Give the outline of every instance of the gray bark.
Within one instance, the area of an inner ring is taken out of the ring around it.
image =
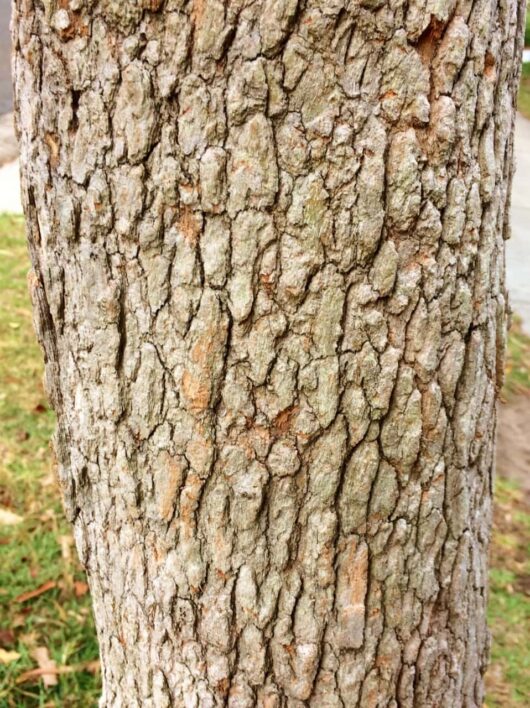
[[[58,415],[56,447],[64,503],[90,583],[103,665],[103,706],[416,707],[481,707],[489,638],[485,621],[496,394],[502,376],[506,302],[504,278],[515,101],[525,4],[523,0],[164,0],[15,0],[13,33],[17,115],[21,144],[23,191],[33,269],[30,279],[37,333],[44,349],[48,392]]]

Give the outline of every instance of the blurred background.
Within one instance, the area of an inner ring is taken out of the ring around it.
[[[96,707],[100,684],[98,654],[86,580],[77,562],[69,529],[63,518],[50,443],[55,421],[42,388],[42,357],[34,337],[26,281],[28,265],[18,181],[17,147],[13,127],[10,69],[9,19],[10,0],[0,0],[0,531],[0,708],[25,706]],[[491,665],[487,677],[487,707],[518,708],[530,705],[530,427],[530,18],[529,14],[520,94],[515,143],[516,172],[512,203],[512,238],[507,245],[507,278],[514,312],[509,338],[505,385],[499,406],[496,498],[491,556],[489,616],[492,633]]]

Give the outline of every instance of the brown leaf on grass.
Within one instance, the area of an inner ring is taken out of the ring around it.
[[[44,593],[56,587],[57,583],[54,581],[48,581],[34,590],[25,592],[21,594],[14,599],[14,602],[22,603],[26,601],[34,598],[39,596]]]
[[[58,539],[61,549],[61,554],[64,561],[68,564],[72,562],[72,549],[74,541],[72,535],[61,535]]]
[[[51,521],[55,521],[57,517],[56,511],[52,508],[47,508],[43,513],[39,515],[39,520],[45,523]],[[44,487],[46,484],[46,480],[41,480]],[[36,505],[37,509],[41,506],[38,502]]]
[[[12,629],[0,629],[0,645],[4,647],[12,645],[15,641],[15,635]]]
[[[34,407],[33,412],[39,414],[43,413],[47,411],[47,407],[41,403],[39,403]]]
[[[99,659],[98,659],[87,662],[85,662],[79,670],[86,671],[96,676],[101,670],[101,665]]]
[[[42,677],[46,686],[46,682],[52,675],[55,683],[51,685],[57,685],[57,674],[62,673],[69,673],[69,667],[61,667],[60,668],[55,667],[53,671],[49,668],[46,669],[38,668],[26,671],[21,674],[17,677],[16,682],[18,684],[29,682]]]
[[[61,553],[63,561],[63,578],[66,589],[71,592],[74,584],[73,571],[73,560],[72,549],[74,541],[72,535],[62,535],[58,538],[61,549]]]
[[[100,670],[100,664],[99,660],[94,660],[70,666],[62,666],[51,668],[38,668],[23,672],[16,680],[17,684],[28,682],[43,677],[44,682],[44,675],[52,675],[56,678],[58,675],[81,672],[87,672],[97,676]]]
[[[11,619],[10,624],[15,629],[25,626],[27,620],[27,616],[31,611],[31,607],[23,607],[20,611],[13,615],[11,615]]]
[[[10,651],[0,648],[0,663],[5,665],[17,660],[21,656],[18,652],[14,651]]]
[[[22,644],[28,649],[32,649],[36,647],[38,643],[39,638],[37,632],[31,631],[24,633],[20,634],[18,638],[21,644]]]
[[[0,484],[0,504],[5,508],[9,508],[13,507],[14,503],[10,490],[4,485]],[[5,462],[7,457],[8,451],[5,447],[0,444],[0,458]]]
[[[530,576],[525,574],[521,573],[520,577],[517,578],[515,582],[516,590],[524,594],[530,598]]]
[[[76,597],[82,597],[88,592],[89,588],[88,584],[84,582],[80,581],[75,581],[74,584],[74,592]]]
[[[22,517],[7,509],[0,508],[0,525],[8,526],[20,524],[24,519]]]
[[[47,647],[41,646],[35,648],[32,652],[32,656],[37,662],[42,678],[44,685],[46,688],[58,685],[57,673],[58,673],[56,662],[50,658]]]

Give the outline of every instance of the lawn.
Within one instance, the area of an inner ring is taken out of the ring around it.
[[[55,420],[42,387],[42,357],[33,332],[27,290],[28,261],[24,239],[24,226],[21,218],[0,216],[0,418],[0,707],[7,708],[23,706],[57,706],[62,708],[95,706],[99,690],[98,653],[85,577],[77,563],[70,533],[62,513],[55,480],[50,442]],[[54,661],[60,674],[48,676],[58,684],[47,689],[38,671],[47,661]]]
[[[42,357],[33,334],[26,282],[28,266],[22,218],[0,216],[0,436],[0,707],[45,706],[67,708],[96,706],[100,683],[97,658],[98,654],[85,577],[76,560],[71,537],[61,511],[49,441],[55,424],[42,387]],[[499,478],[492,550],[490,625],[493,633],[492,664],[487,678],[488,694],[487,705],[491,708],[522,708],[530,691],[530,666],[525,644],[530,628],[530,570],[528,560],[530,536],[530,507],[522,492],[505,480]],[[530,389],[530,341],[517,326],[510,339],[508,355],[506,396]],[[42,673],[47,661],[55,662],[55,672],[45,678],[56,679],[56,685],[46,686]]]
[[[528,62],[523,64],[522,69],[521,80],[518,98],[518,109],[526,118],[530,119],[530,63]],[[530,48],[530,3],[527,3],[527,9],[525,29],[525,39],[524,43],[526,48]]]
[[[487,677],[488,700],[486,705],[492,708],[515,708],[529,705],[530,689],[530,656],[528,650],[528,640],[530,633],[530,506],[527,498],[512,482],[498,477],[496,487],[493,542],[491,548],[489,621],[493,637],[490,666]]]
[[[518,109],[522,115],[528,119],[530,119],[530,61],[522,64],[521,80],[518,98]]]

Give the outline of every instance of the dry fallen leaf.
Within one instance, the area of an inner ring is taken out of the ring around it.
[[[71,563],[72,559],[72,549],[74,541],[72,536],[68,535],[61,535],[58,539],[61,549],[61,553],[63,560],[67,563]]]
[[[101,668],[100,659],[90,661],[86,662],[80,665],[80,669],[78,670],[83,670],[95,675],[96,675],[100,672]]]
[[[30,610],[29,608],[21,608],[21,611],[11,615],[11,619],[10,624],[14,629],[17,629],[25,626],[27,620],[27,616]]]
[[[24,518],[6,509],[0,508],[0,525],[6,525],[4,526],[12,525],[16,525],[22,522]]]
[[[58,684],[57,673],[57,666],[55,661],[50,658],[47,647],[41,646],[35,648],[32,652],[33,658],[37,661],[44,685],[46,688],[54,686]]]
[[[54,581],[48,581],[40,586],[34,590],[22,593],[13,600],[20,603],[21,603],[38,596],[56,587],[57,583]]]
[[[15,635],[12,629],[0,629],[0,645],[4,647],[11,645],[15,643]]]
[[[19,684],[31,681],[47,675],[54,675],[54,676],[85,671],[94,675],[98,674],[100,670],[100,664],[99,660],[94,660],[70,666],[56,666],[52,669],[51,667],[46,669],[40,668],[34,669],[24,672],[16,679],[16,683]]]
[[[20,658],[20,654],[15,651],[10,651],[0,648],[0,664],[8,664]]]
[[[39,638],[37,632],[32,631],[25,633],[21,633],[18,638],[21,644],[22,644],[28,649],[33,649],[37,644]]]
[[[74,590],[76,597],[81,597],[83,596],[88,592],[89,588],[88,584],[84,582],[80,581],[75,581],[74,584]]]
[[[74,541],[72,536],[68,535],[62,535],[58,538],[61,549],[61,553],[63,561],[64,570],[63,571],[63,580],[66,588],[70,593],[74,584],[73,571],[73,561],[72,550]]]

